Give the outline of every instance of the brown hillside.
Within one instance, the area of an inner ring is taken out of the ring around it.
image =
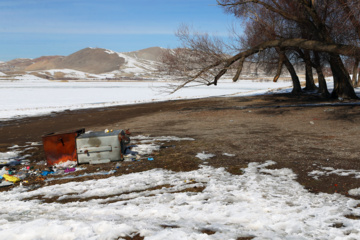
[[[159,61],[162,54],[165,50],[165,49],[158,47],[151,47],[149,48],[148,48],[136,51],[125,53],[124,54],[128,55],[128,56],[140,59],[148,60],[153,61]]]
[[[77,70],[85,72],[93,73],[97,74],[102,73],[114,71],[119,69],[121,65],[125,64],[125,59],[120,57],[116,53],[110,54],[106,52],[107,50],[99,48],[85,48],[68,56],[63,59],[59,65],[59,68],[64,68]]]
[[[43,70],[56,69],[57,67],[64,57],[65,56],[44,56],[34,59],[32,64],[28,66],[23,70],[27,71],[32,71]]]
[[[19,58],[6,62],[0,63],[0,71],[23,71],[25,68],[33,63],[33,59],[23,58]]]
[[[65,57],[63,56],[45,56],[35,59],[28,59],[22,61],[18,60],[13,60],[6,63],[6,65],[11,66],[17,66],[12,68],[17,70],[34,71],[56,69],[72,69],[90,73],[94,73],[96,74],[114,71],[119,69],[125,62],[125,59],[120,57],[115,53],[106,53],[107,49],[95,48],[85,48],[70,55]]]

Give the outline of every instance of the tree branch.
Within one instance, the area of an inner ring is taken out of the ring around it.
[[[304,19],[301,19],[291,14],[287,13],[287,12],[276,8],[262,1],[258,0],[247,0],[239,1],[235,3],[221,3],[220,0],[217,0],[218,5],[224,7],[232,6],[236,6],[248,4],[257,4],[261,5],[268,10],[278,14],[287,19],[290,20],[297,22],[305,22]]]
[[[230,58],[225,61],[224,67],[215,78],[216,83],[220,77],[224,75],[229,67],[237,61],[241,59],[245,59],[245,58],[255,54],[266,49],[276,47],[284,48],[291,47],[295,47],[304,49],[309,50],[321,52],[325,52],[342,55],[351,56],[360,56],[360,47],[348,45],[335,44],[331,43],[327,43],[313,40],[300,39],[294,38],[296,39],[273,40],[264,42],[252,48],[245,51],[241,52]],[[214,64],[206,68],[206,69],[210,70]],[[240,75],[241,72],[237,72],[235,76]],[[215,66],[218,66],[222,63],[220,62]],[[239,68],[238,71],[241,70],[243,68]]]

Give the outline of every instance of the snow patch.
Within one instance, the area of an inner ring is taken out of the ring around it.
[[[97,74],[92,74],[76,70],[70,69],[50,69],[52,70],[47,70],[39,73],[48,74],[49,74],[53,76],[56,74],[60,74],[58,73],[65,75],[62,77],[66,78],[73,79],[90,79],[88,78],[95,79],[100,79],[105,78],[104,76]]]
[[[328,176],[332,174],[334,174],[340,176],[352,176],[355,178],[360,178],[360,172],[355,170],[336,169],[335,169],[332,167],[321,167],[322,170],[314,170],[308,173],[308,176],[312,177],[317,180],[319,177],[320,176]]]
[[[349,195],[356,196],[360,196],[360,188],[355,188],[357,189],[352,189],[348,191]]]
[[[237,155],[228,153],[223,153],[222,155],[230,157],[235,157]]]
[[[42,78],[29,74],[27,74],[23,75],[14,77],[14,79],[22,81],[31,82],[37,83],[42,82],[42,83],[44,82],[48,82],[48,81]]]
[[[215,156],[216,155],[209,153],[205,153],[204,151],[201,153],[199,153],[195,156],[198,158],[202,160],[206,160],[211,158]]]

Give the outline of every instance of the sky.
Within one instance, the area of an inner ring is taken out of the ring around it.
[[[170,48],[181,46],[174,34],[181,24],[186,24],[201,32],[207,32],[219,36],[228,37],[228,31],[235,20],[232,16],[224,13],[223,9],[216,5],[216,0],[94,0],[0,0],[0,61],[6,61],[17,58],[34,58],[46,55],[67,55],[87,47],[96,47],[109,49],[120,52],[134,51],[155,46]]]

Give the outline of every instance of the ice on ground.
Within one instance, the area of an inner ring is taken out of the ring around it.
[[[113,239],[123,236],[138,233],[148,239],[233,239],[252,236],[256,239],[359,239],[360,221],[345,217],[350,214],[360,215],[360,211],[356,206],[360,202],[339,194],[310,193],[295,181],[296,175],[289,169],[266,169],[273,161],[262,163],[250,163],[243,171],[243,175],[233,175],[220,168],[205,166],[191,172],[175,172],[158,169],[103,179],[46,186],[29,192],[25,187],[17,187],[0,195],[0,226],[1,236],[5,239]],[[216,232],[211,235],[206,235],[204,229]],[[44,204],[41,199],[50,202]],[[334,227],[341,224],[341,228]],[[195,188],[200,190],[194,193]]]

